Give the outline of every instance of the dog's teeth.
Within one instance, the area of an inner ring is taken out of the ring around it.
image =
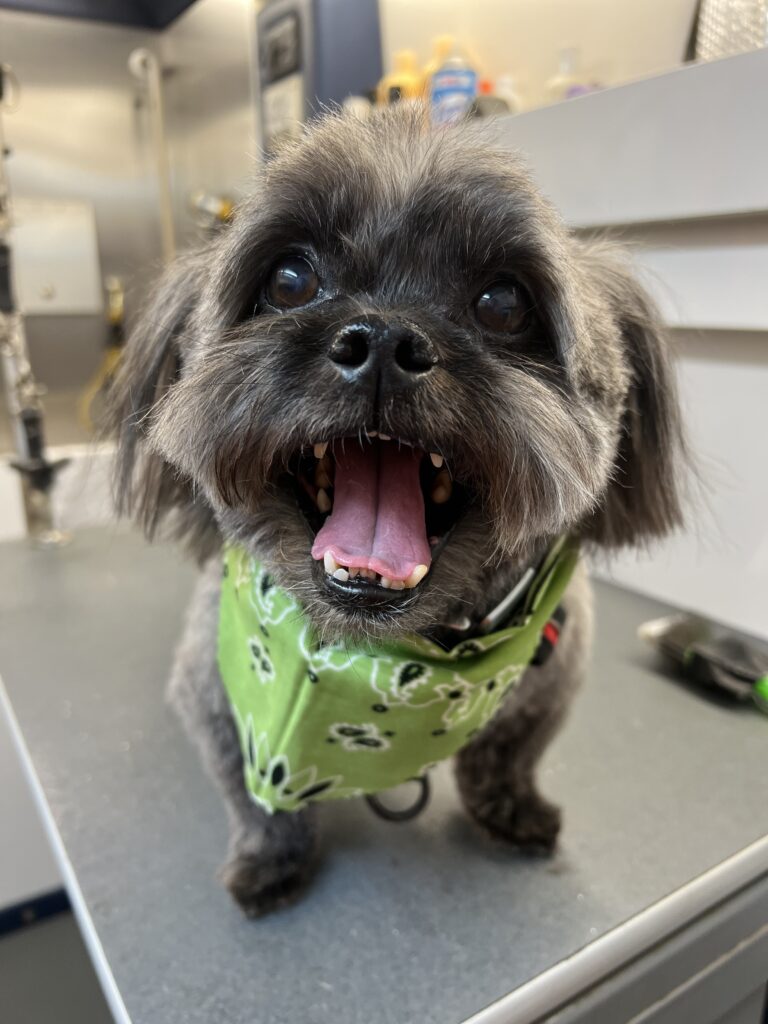
[[[381,577],[380,584],[384,589],[391,589],[393,581],[389,578],[382,575]]]
[[[349,574],[348,571],[340,567],[333,572],[333,578],[339,581],[343,582],[347,582],[349,578]]]
[[[439,469],[443,466],[444,460],[443,456],[435,452],[430,452],[430,459],[432,463],[435,468]]]
[[[366,432],[368,437],[371,438],[375,438],[379,436],[377,431],[373,430],[375,431],[368,431]]]
[[[408,589],[415,588],[421,581],[428,572],[428,565],[421,564],[416,566],[410,575],[404,582],[404,587]]]
[[[406,585],[404,581],[400,580],[390,580],[390,589],[396,590],[400,590],[405,589]]]
[[[329,488],[333,485],[328,470],[329,468],[327,459],[324,459],[316,464],[314,477],[315,485],[319,488]]]
[[[438,474],[435,480],[431,493],[431,498],[434,503],[438,504],[442,504],[448,501],[451,496],[452,490],[452,485],[449,473],[443,468]]]
[[[364,568],[362,568],[357,571],[361,577],[370,581],[375,581],[376,577],[376,573],[372,570]]]
[[[340,567],[333,556],[330,550],[325,552],[323,560],[324,562],[324,567],[327,574],[332,575]]]
[[[385,441],[389,441],[392,439],[391,435],[386,434],[380,432],[378,436],[380,440]]]
[[[321,513],[325,513],[330,511],[332,507],[332,503],[328,494],[324,489],[320,489],[317,494],[316,503],[318,508]]]
[[[322,459],[326,452],[328,447],[328,442],[324,442],[322,443],[316,443],[313,447],[315,458],[319,460]]]

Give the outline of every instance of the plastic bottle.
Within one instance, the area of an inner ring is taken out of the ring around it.
[[[394,53],[394,70],[382,78],[377,89],[377,103],[382,104],[394,103],[401,100],[416,99],[420,97],[422,90],[422,77],[418,70],[416,55],[413,51],[404,50]]]
[[[431,82],[433,75],[442,67],[453,51],[455,46],[455,38],[450,35],[441,35],[434,38],[432,43],[433,55],[423,68],[423,83],[422,90],[424,98],[428,100],[430,96]]]
[[[495,83],[494,91],[494,95],[505,102],[510,113],[520,113],[523,107],[520,95],[515,86],[515,82],[513,76],[506,74],[498,77]]]
[[[444,126],[457,122],[466,116],[477,94],[477,72],[473,69],[463,52],[455,45],[451,53],[431,77],[430,90],[431,118],[434,126]]]
[[[509,113],[508,103],[502,98],[495,94],[493,82],[488,79],[480,79],[478,83],[478,94],[469,108],[468,117],[485,117]]]
[[[549,102],[556,102],[583,94],[592,91],[595,86],[591,85],[579,72],[580,54],[578,48],[566,48],[559,51],[558,58],[558,72],[548,80],[545,87]]]

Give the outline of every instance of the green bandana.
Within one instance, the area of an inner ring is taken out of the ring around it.
[[[277,587],[259,563],[235,546],[225,552],[218,644],[218,665],[238,729],[243,755],[246,786],[253,799],[269,812],[297,810],[309,801],[373,794],[424,774],[434,764],[456,753],[491,717],[510,688],[517,684],[536,652],[543,629],[559,603],[579,557],[576,544],[562,539],[552,548],[528,591],[513,625],[488,635],[467,640],[448,651],[419,635],[352,649],[343,644],[320,645],[298,601]]]

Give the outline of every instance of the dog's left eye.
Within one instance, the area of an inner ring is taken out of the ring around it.
[[[271,272],[266,292],[267,298],[271,305],[279,309],[294,309],[306,305],[316,297],[320,288],[320,281],[317,273],[309,261],[302,257],[293,256],[285,258],[275,265]]]
[[[513,280],[495,282],[484,289],[475,301],[474,308],[476,316],[481,325],[491,330],[502,333],[520,333],[527,325],[532,306],[530,297],[522,286]]]

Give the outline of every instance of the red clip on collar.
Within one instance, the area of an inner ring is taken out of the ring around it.
[[[540,642],[531,664],[535,666],[541,666],[548,660],[558,643],[560,638],[562,628],[566,618],[566,614],[562,606],[558,607],[545,625],[542,631]]]

